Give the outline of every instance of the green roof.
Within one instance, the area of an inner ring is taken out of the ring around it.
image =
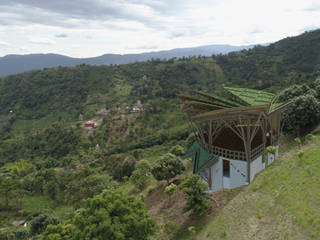
[[[235,108],[241,108],[243,112],[247,110],[248,112],[252,108],[259,106],[263,106],[264,109],[262,111],[269,115],[279,110],[281,110],[289,104],[291,103],[286,102],[278,102],[278,99],[276,95],[271,93],[259,90],[243,88],[229,87],[224,87],[222,93],[223,96],[218,96],[213,94],[203,93],[196,90],[197,97],[192,97],[181,95],[178,96],[185,102],[183,103],[182,110],[189,115],[193,116],[214,111],[218,111],[225,110],[227,112]]]
[[[192,157],[193,161],[193,173],[198,173],[202,170],[206,168],[211,166],[213,164],[218,160],[218,156],[215,155],[208,152],[200,146],[199,142],[197,141],[195,141],[192,145],[187,151],[185,158],[188,157]]]
[[[260,105],[271,104],[272,101],[275,97],[275,95],[271,93],[266,92],[259,90],[250,89],[244,88],[239,88],[225,87],[225,89],[231,93],[247,103],[249,104],[247,105],[255,106]]]

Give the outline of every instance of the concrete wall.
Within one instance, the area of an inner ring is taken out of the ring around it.
[[[234,188],[239,187],[245,185],[247,185],[247,162],[238,160],[235,160],[225,159],[230,161],[230,188]]]
[[[260,156],[253,161],[251,162],[250,167],[250,181],[252,181],[257,173],[258,173],[262,170],[264,169],[264,164],[262,162],[262,155]]]
[[[212,186],[211,191],[214,192],[223,189],[223,175],[222,164],[222,160],[220,156],[218,160],[211,168],[212,184]]]

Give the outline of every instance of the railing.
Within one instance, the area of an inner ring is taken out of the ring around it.
[[[256,148],[251,151],[251,161],[253,161],[254,160],[265,152],[265,148],[264,144],[262,144],[256,147]]]
[[[245,152],[241,151],[239,151],[231,150],[215,146],[211,145],[210,145],[207,143],[202,143],[203,142],[200,143],[202,147],[211,153],[225,158],[236,160],[240,160],[245,161],[247,160]],[[265,150],[263,143],[252,150],[250,156],[251,161],[255,159],[259,156],[263,154]]]

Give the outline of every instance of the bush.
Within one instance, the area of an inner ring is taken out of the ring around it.
[[[19,228],[15,230],[10,234],[9,233],[8,240],[24,240],[28,239],[29,233],[27,229],[25,228]]]
[[[73,236],[73,234],[76,229],[76,227],[72,224],[59,224],[57,225],[48,225],[45,231],[42,236],[41,240],[71,240]]]
[[[177,175],[182,173],[185,169],[185,168],[182,161],[176,156],[170,153],[168,153],[159,159],[151,169],[151,172],[157,181],[166,180],[169,184],[169,180]]]
[[[56,225],[60,223],[59,217],[58,219],[57,217],[47,214],[42,214],[32,219],[30,223],[30,234],[34,235],[42,233],[46,228],[49,224]]]
[[[133,172],[130,178],[130,180],[135,186],[141,190],[145,189],[143,188],[145,187],[150,175],[150,166],[149,162],[145,160],[141,160],[136,164],[136,168]]]
[[[177,156],[181,156],[185,154],[185,151],[183,147],[179,145],[175,145],[177,146],[172,147],[169,152]]]
[[[276,147],[274,146],[268,146],[267,148],[267,152],[272,153],[270,154],[275,154],[276,152]]]
[[[178,186],[172,183],[170,185],[166,187],[164,192],[170,196],[176,191],[177,187]]]
[[[205,210],[209,208],[209,204],[205,197],[206,195],[205,190],[209,189],[208,188],[208,185],[201,182],[200,177],[199,175],[191,175],[193,176],[189,177],[179,186],[182,191],[187,195],[186,200],[186,202],[184,206],[184,211],[186,211],[193,210],[193,214],[198,215]]]

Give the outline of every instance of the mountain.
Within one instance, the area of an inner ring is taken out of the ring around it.
[[[0,58],[0,77],[6,75],[19,73],[31,70],[62,66],[73,66],[81,64],[98,65],[125,64],[135,62],[145,61],[153,59],[161,59],[161,60],[194,56],[210,56],[213,54],[225,54],[233,51],[237,51],[245,49],[249,49],[253,47],[253,45],[242,46],[220,45],[208,45],[206,46],[188,48],[179,48],[170,50],[153,52],[149,52],[137,54],[126,54],[122,55],[118,54],[105,54],[101,56],[89,58],[72,58],[67,56],[55,54],[39,54],[17,55],[8,55]]]

